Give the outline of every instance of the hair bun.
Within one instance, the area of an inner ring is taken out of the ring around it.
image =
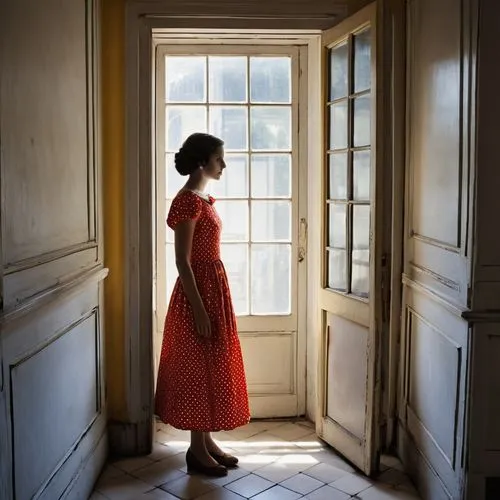
[[[185,176],[191,174],[193,170],[193,164],[192,160],[186,152],[185,148],[181,147],[179,151],[174,156],[175,167],[177,171],[180,175]]]

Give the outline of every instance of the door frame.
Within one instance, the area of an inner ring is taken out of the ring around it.
[[[125,170],[125,259],[124,274],[125,288],[124,351],[125,402],[126,422],[110,422],[110,441],[114,452],[126,455],[147,453],[151,450],[153,431],[152,425],[154,376],[153,369],[153,241],[154,221],[152,133],[154,112],[153,75],[154,60],[153,35],[161,38],[161,33],[174,32],[181,38],[191,36],[195,30],[203,36],[212,35],[218,39],[234,37],[234,33],[251,38],[259,35],[282,40],[284,44],[301,43],[308,48],[307,65],[308,82],[307,155],[308,171],[307,204],[308,220],[320,220],[322,207],[315,200],[322,188],[320,180],[323,152],[321,121],[316,118],[323,112],[320,72],[321,62],[321,34],[327,23],[332,24],[332,18],[320,20],[289,16],[285,18],[204,18],[172,16],[161,2],[127,1],[125,16],[125,107],[126,111]],[[308,226],[307,253],[307,343],[305,376],[307,387],[306,415],[314,421],[316,415],[316,394],[321,318],[319,314],[317,284],[320,280],[321,232],[319,224]],[[391,421],[395,412],[395,397],[387,396],[397,391],[397,366],[399,329],[396,325],[391,331],[391,340],[384,331],[382,352],[389,349],[391,356],[383,352],[384,361],[388,361],[389,368],[382,381],[385,386],[381,413]],[[384,41],[378,43],[378,60],[382,63],[394,63],[392,39],[387,29],[379,29]],[[383,0],[377,0],[379,26],[392,23],[390,6],[382,8]],[[397,324],[399,312],[397,305],[400,289],[396,288],[391,296],[391,323]],[[390,254],[392,273],[391,282],[400,283],[400,277],[393,274],[398,268],[397,248],[395,253]],[[390,150],[401,146],[391,143],[393,134],[386,134],[389,145],[387,149],[387,171],[392,169]],[[393,130],[398,121],[391,122],[391,116],[388,112],[386,126]],[[391,213],[395,219],[404,215],[397,210]],[[394,83],[386,77],[383,88]],[[388,433],[386,443],[394,443]],[[399,157],[395,167],[400,170]],[[394,181],[392,188],[398,187]]]
[[[126,84],[125,197],[125,297],[124,341],[125,345],[125,406],[128,422],[112,422],[110,428],[110,440],[114,453],[128,455],[149,453],[152,448],[154,379],[153,364],[153,295],[155,203],[153,194],[154,178],[154,151],[153,146],[155,97],[153,84],[155,55],[154,42],[175,33],[178,38],[207,37],[234,39],[247,38],[246,43],[257,38],[285,45],[301,45],[307,48],[308,97],[308,135],[320,138],[319,127],[312,124],[312,118],[320,112],[320,85],[318,79],[310,77],[318,73],[321,29],[296,29],[312,20],[288,18],[283,20],[251,18],[216,19],[212,18],[195,19],[170,17],[160,12],[151,12],[151,6],[129,2],[126,11],[125,80]],[[306,136],[307,158],[300,161],[309,165],[318,165],[321,157],[321,140],[309,141]],[[308,218],[315,217],[311,208],[311,189],[308,184],[306,197]],[[314,315],[304,314],[308,331],[316,331]],[[314,362],[315,343],[307,346],[307,366]],[[314,369],[302,368],[297,378],[305,379],[306,371],[315,376],[315,364]],[[307,281],[309,290],[311,253],[307,253]],[[314,396],[306,402],[308,413],[314,406]],[[314,387],[314,380],[308,378],[307,391]],[[279,24],[281,29],[272,29]]]

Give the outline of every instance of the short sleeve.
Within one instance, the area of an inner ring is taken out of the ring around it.
[[[183,192],[173,199],[167,218],[167,225],[173,230],[181,222],[187,220],[196,220],[200,216],[202,209],[202,200],[196,194],[188,192]]]

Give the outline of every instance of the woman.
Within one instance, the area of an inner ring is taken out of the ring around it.
[[[175,166],[180,175],[189,175],[189,179],[173,200],[166,223],[175,231],[175,254],[179,276],[173,290],[166,318],[156,393],[156,413],[162,421],[176,428],[191,431],[191,443],[186,455],[188,471],[217,476],[227,475],[227,467],[236,467],[238,459],[223,452],[211,437],[211,432],[234,429],[249,422],[248,398],[242,356],[227,278],[220,256],[221,221],[213,206],[215,200],[204,192],[208,182],[220,178],[226,166],[224,160],[223,141],[208,134],[197,133],[188,137],[175,157]]]

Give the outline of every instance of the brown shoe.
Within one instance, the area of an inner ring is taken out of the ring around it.
[[[238,466],[238,458],[234,456],[227,454],[220,455],[212,452],[210,452],[210,454],[219,464],[228,468],[234,468]]]
[[[187,473],[190,474],[197,473],[213,477],[221,477],[226,476],[228,472],[226,467],[220,464],[215,466],[206,466],[199,461],[189,448],[186,454]]]

